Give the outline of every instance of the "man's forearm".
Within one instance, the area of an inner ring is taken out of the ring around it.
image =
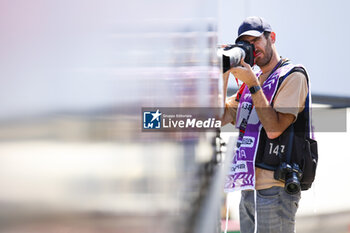
[[[253,103],[254,105],[260,121],[262,124],[264,128],[267,133],[267,136],[272,139],[277,137],[281,135],[286,128],[293,122],[295,117],[293,115],[289,114],[284,114],[276,112],[269,103],[266,98],[262,90],[260,90],[250,96],[252,96]]]
[[[224,73],[222,77],[223,77],[223,94],[224,106],[226,102],[227,91],[228,85],[229,72],[225,72],[227,73]]]
[[[277,113],[271,106],[267,100],[262,90],[260,90],[250,96],[252,96],[253,103],[254,105],[260,121],[263,125],[265,129],[265,130],[274,131],[278,121],[278,117]]]
[[[252,99],[257,113],[260,121],[267,132],[274,132],[278,130],[278,116],[277,112],[273,109],[266,98],[265,94],[263,92],[261,88],[260,90],[253,94],[251,94]],[[247,83],[248,88],[250,88],[254,86],[260,86],[258,80],[256,79],[252,79],[251,82]]]
[[[235,108],[234,110],[230,99],[227,99],[227,95],[228,79],[229,74],[228,72],[224,74],[223,75],[223,88],[224,102],[225,110],[224,108],[224,113],[221,119],[222,125],[225,125],[229,123],[234,121],[236,110]]]
[[[226,102],[225,105],[224,113],[221,119],[222,123],[222,125],[225,125],[229,123],[235,124],[235,120],[237,111],[237,108],[238,102],[235,101],[236,96],[234,95],[230,97],[229,97]]]

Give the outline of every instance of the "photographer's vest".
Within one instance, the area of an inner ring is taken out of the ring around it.
[[[227,192],[250,189],[255,189],[255,161],[259,145],[259,140],[263,127],[259,119],[252,100],[248,87],[245,88],[240,98],[236,118],[236,126],[239,130],[239,135],[237,141],[237,145],[229,173],[226,177],[224,190]],[[290,74],[295,67],[302,67],[299,65],[294,65],[289,63],[285,63],[276,69],[266,80],[263,84],[261,88],[270,104],[271,104],[279,86],[284,79]],[[309,108],[309,104],[305,104],[305,108]],[[259,78],[261,72],[256,74]]]

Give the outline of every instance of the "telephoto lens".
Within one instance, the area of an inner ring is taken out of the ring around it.
[[[240,47],[237,46],[230,49],[226,49],[224,53],[224,57],[225,55],[228,59],[229,63],[229,67],[235,67],[239,65],[242,58],[245,58],[246,54],[244,50]]]
[[[244,41],[238,41],[237,44],[231,45],[227,45],[226,47],[218,49],[218,55],[223,57],[222,58],[222,63],[223,73],[224,73],[230,69],[230,68],[239,66],[241,62],[241,59],[244,58],[244,61],[251,66],[255,65],[254,64],[254,53],[255,49],[254,45]]]

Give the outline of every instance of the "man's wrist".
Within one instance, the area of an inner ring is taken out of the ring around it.
[[[249,88],[250,93],[253,94],[254,94],[260,90],[261,90],[261,88],[258,84],[258,86],[253,86]]]
[[[255,81],[248,83],[245,84],[249,87],[247,88],[250,88],[254,86],[260,86],[260,82],[259,84],[258,80],[255,80]]]

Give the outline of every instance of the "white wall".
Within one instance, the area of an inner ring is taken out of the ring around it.
[[[325,1],[320,1],[312,0],[306,1],[300,0],[288,1],[266,0],[262,1],[256,0],[220,0],[219,43],[233,43],[236,36],[238,27],[245,17],[253,15],[257,15],[266,19],[271,25],[277,36],[277,40],[276,45],[281,56],[289,58],[295,63],[300,63],[306,66],[309,72],[312,82],[312,89],[314,94],[337,95],[350,97],[350,76],[347,72],[348,62],[348,57],[350,53],[350,48],[348,44],[350,35],[348,11],[350,7],[350,2],[345,0]]]

